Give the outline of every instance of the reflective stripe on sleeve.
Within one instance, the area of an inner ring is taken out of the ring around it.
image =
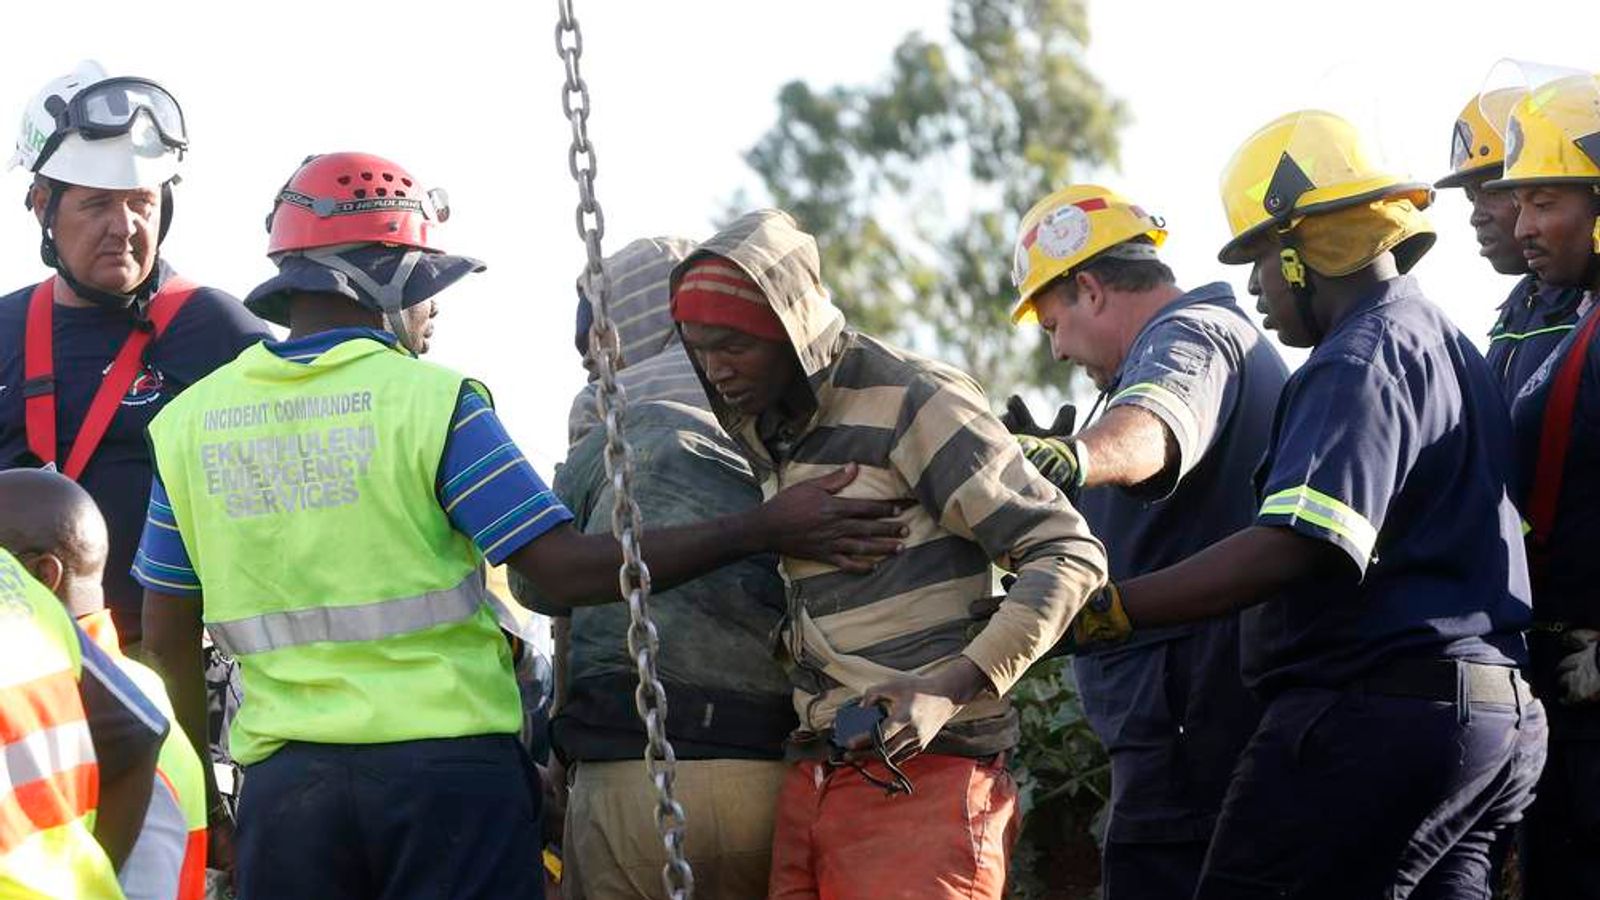
[[[423,594],[342,607],[316,607],[273,613],[225,622],[208,622],[207,628],[217,644],[232,655],[259,653],[318,642],[348,642],[377,640],[471,619],[481,605],[490,601],[481,570],[475,569],[456,586]]]
[[[1131,398],[1140,398],[1149,400],[1168,412],[1181,426],[1185,434],[1176,436],[1183,441],[1182,447],[1191,447],[1198,433],[1198,425],[1193,411],[1190,406],[1169,389],[1155,382],[1141,382],[1120,390],[1108,401],[1108,407],[1115,406],[1118,402]]]
[[[1363,558],[1370,558],[1377,539],[1377,531],[1365,517],[1337,499],[1317,491],[1306,484],[1270,495],[1260,509],[1259,516],[1287,516],[1292,520],[1304,520],[1328,530],[1352,544]]]

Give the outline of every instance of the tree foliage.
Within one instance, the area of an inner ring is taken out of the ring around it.
[[[951,0],[950,35],[939,41],[911,32],[895,48],[886,74],[877,85],[819,87],[795,80],[779,90],[777,122],[745,156],[776,204],[794,213],[821,244],[824,277],[854,324],[945,358],[972,373],[995,396],[1022,387],[1064,386],[1062,371],[1050,365],[1039,334],[1014,329],[1007,314],[1015,299],[1009,278],[1015,226],[1029,206],[1052,189],[1068,184],[1076,167],[1115,165],[1125,109],[1090,72],[1083,58],[1089,41],[1086,0]]]

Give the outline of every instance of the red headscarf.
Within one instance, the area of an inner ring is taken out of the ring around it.
[[[730,328],[767,341],[788,343],[789,339],[781,321],[759,286],[740,267],[721,257],[707,254],[695,262],[683,273],[672,298],[672,314],[675,321]]]

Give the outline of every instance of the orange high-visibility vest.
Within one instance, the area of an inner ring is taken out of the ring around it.
[[[98,799],[99,771],[79,687],[83,662],[78,633],[59,601],[9,554],[0,549],[0,897],[122,897],[114,869],[91,832]]]

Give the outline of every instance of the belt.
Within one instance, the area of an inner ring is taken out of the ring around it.
[[[1517,705],[1520,700],[1531,696],[1530,690],[1515,668],[1444,659],[1402,659],[1389,664],[1376,672],[1355,680],[1350,687],[1371,693],[1447,702],[1455,702],[1461,699],[1464,684],[1466,701]]]

